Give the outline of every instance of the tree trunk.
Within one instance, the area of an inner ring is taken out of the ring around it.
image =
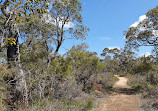
[[[15,16],[12,11],[9,11],[10,1],[11,0],[5,0],[5,1],[2,6],[1,9],[2,12],[5,17],[8,18],[9,22],[8,20],[9,27],[10,27],[8,31],[9,31],[9,36],[6,38],[11,38],[11,37],[15,39],[16,40],[16,44],[7,44],[7,59],[9,66],[8,68],[14,68],[16,71],[17,75],[16,73],[12,78],[13,79],[7,78],[12,81],[10,85],[11,85],[11,89],[8,90],[12,91],[10,93],[12,97],[12,104],[15,104],[16,101],[18,104],[18,99],[23,99],[26,104],[28,102],[27,87],[26,82],[25,75],[21,66],[20,61],[19,43],[19,39],[18,41],[19,35],[19,30],[16,24],[12,24],[11,20],[15,17]],[[16,67],[18,69],[15,69]],[[19,98],[20,97],[22,98]]]

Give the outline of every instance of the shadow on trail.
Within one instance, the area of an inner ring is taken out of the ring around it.
[[[137,94],[136,93],[135,89],[129,88],[114,88],[113,87],[112,92],[119,94],[133,95]]]
[[[97,111],[141,111],[139,110],[140,106],[139,97],[137,95],[136,90],[127,85],[128,79],[124,77],[120,77],[117,75],[115,75],[119,80],[115,82],[113,87],[110,92],[109,96],[110,97],[106,99],[100,106]]]

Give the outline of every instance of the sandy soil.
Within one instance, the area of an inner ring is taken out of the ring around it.
[[[104,99],[106,100],[102,102],[100,106],[96,111],[140,111],[140,101],[138,95],[135,94],[131,88],[127,85],[127,81],[129,81],[125,78],[123,77],[115,76],[119,78],[119,80],[115,83],[114,88],[114,90],[112,94],[108,97],[110,98]]]
[[[128,82],[127,78],[123,77],[120,77],[117,75],[114,76],[117,77],[119,80],[114,84],[114,88],[130,88],[127,84],[127,80]]]

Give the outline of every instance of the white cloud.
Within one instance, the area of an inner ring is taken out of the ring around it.
[[[152,31],[153,35],[157,37],[158,35],[158,30],[154,30]]]
[[[150,52],[145,52],[147,53],[140,55],[143,56],[147,57],[151,55]]]
[[[108,47],[108,49],[112,49],[117,48],[120,50],[121,48],[118,46],[112,46]]]
[[[103,40],[110,40],[112,38],[108,37],[101,37],[98,39]]]
[[[148,17],[145,15],[141,15],[143,16],[140,16],[138,21],[132,24],[130,27],[137,27],[137,25],[145,19]]]
[[[45,15],[47,14],[43,15],[43,19],[44,19],[46,23],[50,23],[56,25],[55,19],[53,19],[49,14]],[[74,23],[72,22],[68,22],[64,25],[64,29],[65,27],[66,29],[74,27]],[[58,18],[59,23],[59,27],[62,27],[62,21],[60,19],[60,22]],[[64,18],[62,17],[61,17],[62,19]]]
[[[124,36],[123,39],[126,39],[126,36]]]
[[[74,27],[74,24],[71,22],[69,22],[65,24],[64,27],[65,28],[70,28]],[[62,22],[59,22],[59,26],[61,27],[62,26]]]

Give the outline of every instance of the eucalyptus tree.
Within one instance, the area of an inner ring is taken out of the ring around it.
[[[54,0],[51,6],[50,5],[49,13],[44,15],[43,19],[49,24],[53,24],[55,27],[55,32],[53,38],[52,36],[54,46],[54,50],[53,55],[52,54],[49,58],[48,67],[50,63],[50,62],[53,58],[53,56],[57,54],[59,50],[59,49],[64,41],[68,39],[82,39],[82,40],[86,38],[87,33],[89,30],[90,29],[83,25],[82,21],[82,17],[81,13],[82,9],[82,5],[80,1],[78,0]]]
[[[87,83],[90,82],[88,83],[96,82],[97,77],[101,72],[103,68],[103,64],[101,63],[99,58],[97,57],[95,52],[91,52],[87,51],[88,46],[84,43],[80,44],[82,45],[73,46],[71,50],[68,52],[67,52],[66,56],[67,60],[72,61],[71,63],[72,65],[72,73],[74,76],[76,80],[78,85],[81,85],[83,90],[86,90],[87,88]]]
[[[110,72],[112,72],[112,74],[116,74],[114,73],[118,72],[119,68],[119,63],[118,59],[117,59],[120,53],[120,50],[117,48],[112,49],[106,48],[104,48],[103,52],[101,54],[102,57],[104,57],[104,61],[107,67],[107,71]]]
[[[114,58],[120,53],[120,49],[116,48],[112,49],[106,48],[105,47],[101,55],[102,56],[107,56],[108,55]]]
[[[14,69],[18,72],[10,79],[15,82],[13,83],[16,88],[12,88],[21,92],[25,102],[27,103],[28,99],[28,94],[24,71],[20,63],[20,58],[23,58],[21,62],[27,63],[25,61],[29,59],[32,60],[32,57],[40,57],[38,56],[32,56],[29,54],[38,54],[36,55],[42,54],[41,59],[47,59],[47,63],[46,67],[49,67],[52,60],[58,52],[63,42],[67,39],[85,39],[87,34],[88,28],[82,24],[82,14],[81,16],[82,6],[80,0],[5,0],[1,2],[1,8],[2,14],[0,19],[2,24],[0,25],[2,29],[0,35],[1,33],[1,52],[6,50],[7,60],[9,66],[8,68]],[[20,57],[20,52],[23,53],[22,57]],[[19,45],[19,41],[23,43]]]
[[[11,70],[12,76],[6,78],[8,82],[13,87],[9,90],[11,91],[10,93],[12,97],[12,102],[15,102],[17,98],[23,99],[26,104],[28,101],[28,95],[26,82],[24,73],[20,63],[20,49],[19,45],[20,33],[25,33],[24,31],[20,30],[20,28],[23,24],[25,22],[24,19],[26,16],[31,17],[31,15],[35,15],[37,10],[40,10],[40,13],[43,13],[45,10],[45,1],[41,0],[3,0],[5,1],[1,1],[1,13],[2,11],[1,19],[3,22],[3,26],[1,23],[2,28],[1,33],[1,51],[5,50],[6,48],[7,54],[7,58],[8,68],[12,69]],[[42,8],[40,7],[43,6]]]
[[[136,56],[135,52],[133,52],[129,50],[123,49],[125,50],[121,50],[120,54],[117,56],[118,62],[119,60],[119,65],[122,71],[126,73],[126,74],[130,73],[131,69],[131,66],[132,68],[135,64],[134,65],[135,59],[135,54]]]
[[[153,46],[157,51],[158,49],[158,6],[150,10],[146,13],[146,17],[143,21],[139,22],[137,26],[131,26],[125,34],[127,40],[126,43],[126,47],[128,47],[130,49],[134,48],[137,49],[141,46]]]

